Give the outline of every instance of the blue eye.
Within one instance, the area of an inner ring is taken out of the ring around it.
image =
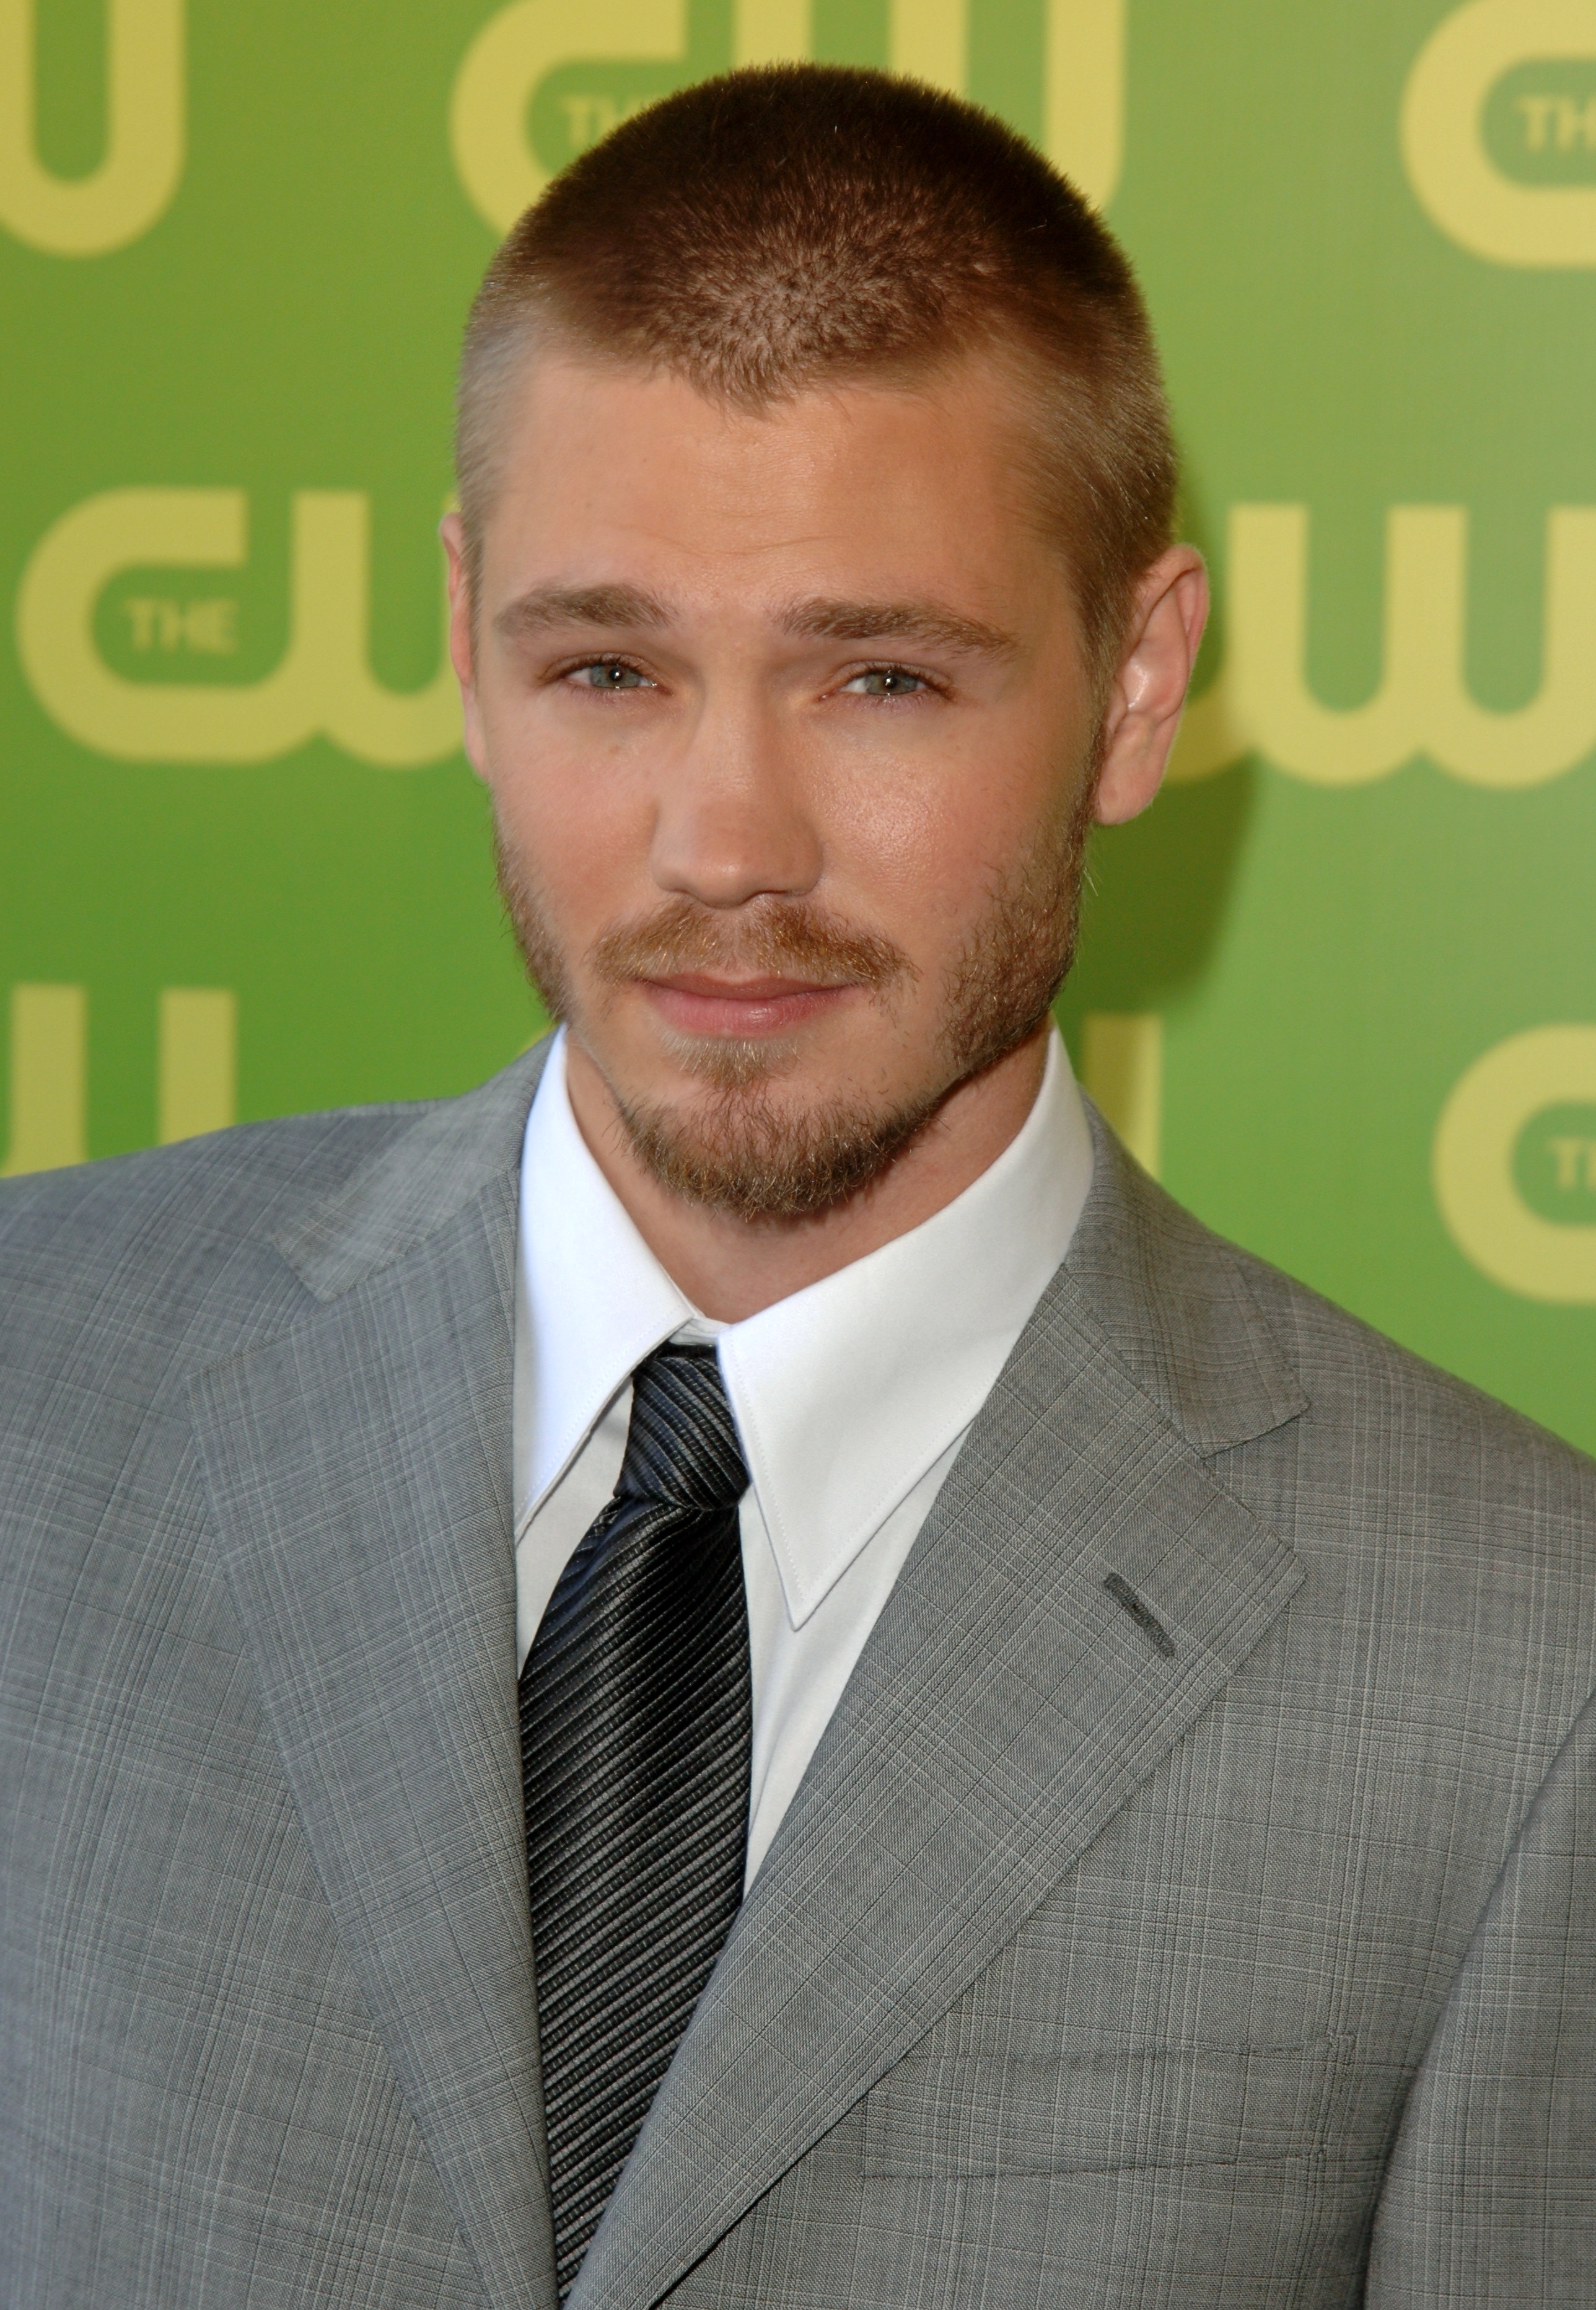
[[[853,677],[844,686],[845,690],[865,696],[889,698],[906,696],[925,690],[928,686],[923,679],[903,668],[884,667],[872,669]]]
[[[599,660],[573,670],[570,677],[579,685],[603,691],[612,692],[652,686],[646,678],[636,668],[622,662],[612,660]]]

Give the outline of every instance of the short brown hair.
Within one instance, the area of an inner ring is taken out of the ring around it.
[[[746,69],[692,86],[634,116],[567,169],[516,225],[487,272],[466,326],[458,402],[457,469],[469,569],[476,579],[483,528],[496,494],[503,404],[531,337],[544,333],[602,359],[681,377],[707,396],[765,408],[825,381],[917,377],[976,347],[1015,356],[1036,405],[1039,516],[1066,550],[1089,658],[1100,676],[1118,655],[1133,586],[1171,539],[1176,473],[1167,404],[1147,314],[1127,257],[1081,195],[1032,146],[992,115],[925,85],[865,70],[799,65]]]

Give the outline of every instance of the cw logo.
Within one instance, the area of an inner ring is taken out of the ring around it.
[[[93,637],[96,604],[108,583],[129,568],[240,568],[247,557],[247,503],[237,489],[122,489],[91,498],[64,515],[39,543],[25,570],[19,594],[17,628],[20,662],[41,707],[68,735],[97,751],[126,760],[246,764],[275,758],[324,734],[362,760],[385,768],[412,768],[447,758],[461,742],[458,699],[446,650],[434,678],[415,692],[395,692],[374,680],[369,666],[369,507],[365,494],[351,491],[298,491],[292,500],[290,640],[279,665],[258,682],[229,685],[131,682],[106,666]]]
[[[513,0],[486,22],[462,60],[452,93],[449,120],[451,148],[462,185],[486,221],[499,233],[506,232],[550,178],[528,141],[527,114],[537,90],[557,72],[582,65],[654,65],[679,82],[688,78],[688,0],[604,0],[586,16],[559,0]],[[1046,0],[1042,70],[1045,150],[1095,203],[1105,204],[1117,185],[1123,158],[1124,0]],[[967,84],[968,0],[889,0],[889,68],[962,93]],[[815,53],[810,0],[732,0],[732,63],[744,65],[807,58]],[[587,133],[612,125],[616,109],[581,98]]]
[[[1453,1089],[1440,1116],[1433,1149],[1433,1185],[1444,1221],[1458,1247],[1486,1276],[1520,1296],[1566,1305],[1596,1305],[1596,1133],[1569,1130],[1548,1134],[1543,1148],[1548,1185],[1569,1216],[1547,1217],[1526,1202],[1521,1161],[1532,1124],[1561,1106],[1596,1114],[1596,1025],[1544,1026],[1511,1038],[1478,1059]]]
[[[1420,52],[1411,70],[1401,108],[1401,142],[1405,168],[1418,200],[1437,227],[1471,254],[1502,265],[1542,268],[1596,266],[1596,186],[1515,183],[1490,157],[1482,135],[1485,102],[1498,82],[1516,65],[1565,59],[1596,60],[1596,0],[1473,0],[1444,19]]]
[[[174,198],[185,160],[185,0],[106,0],[107,148],[98,167],[81,179],[65,180],[39,166],[34,132],[36,0],[0,0],[0,220],[17,239],[54,256],[93,256],[125,246],[150,229]]]
[[[1465,682],[1469,517],[1460,507],[1397,507],[1388,514],[1383,674],[1378,692],[1365,705],[1350,710],[1328,709],[1309,692],[1305,673],[1307,621],[1309,517],[1305,506],[1235,506],[1228,522],[1228,658],[1220,678],[1190,707],[1171,773],[1175,779],[1201,779],[1253,750],[1288,774],[1319,786],[1352,786],[1390,775],[1420,752],[1466,783],[1515,789],[1543,783],[1582,762],[1596,744],[1596,507],[1554,508],[1548,518],[1542,684],[1536,699],[1520,709],[1500,713],[1477,704]]]

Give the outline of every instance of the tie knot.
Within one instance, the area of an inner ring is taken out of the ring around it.
[[[734,1507],[750,1481],[714,1350],[666,1344],[646,1359],[634,1373],[630,1424],[617,1496],[646,1498],[706,1509]]]

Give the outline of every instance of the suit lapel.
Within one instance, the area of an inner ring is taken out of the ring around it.
[[[1141,1310],[1142,1339],[1109,1336],[1126,1310],[1091,1263],[1118,1227],[1117,1276],[1145,1229],[1123,1225],[1140,1201],[1143,1222],[1174,1211],[1101,1141],[1098,1180],[1070,1264],[1050,1287],[942,1490],[740,1916],[577,2280],[570,2310],[646,2310],[955,2002],[1236,1672],[1301,1582],[1301,1566],[1216,1480],[1172,1412],[1189,1412],[1207,1447],[1279,1424],[1305,1402],[1231,1260],[1179,1213],[1185,1268],[1211,1266],[1184,1336],[1198,1361],[1149,1352],[1140,1377],[1132,1369],[1148,1330],[1173,1338],[1158,1301],[1179,1283],[1170,1276]],[[1175,1643],[1170,1657],[1104,1588],[1113,1573],[1134,1589]],[[1215,1350],[1219,1384],[1205,1390],[1196,1363]]]
[[[1280,1611],[1301,1576],[1293,1557],[1213,1479],[1201,1455],[1292,1417],[1303,1400],[1227,1255],[1131,1174],[1108,1141],[1075,1249],[1027,1330],[926,1524],[740,1917],[578,2280],[572,2310],[646,2310],[960,1995],[1221,1688]],[[514,1562],[509,1475],[516,1159],[537,1059],[417,1125],[279,1242],[320,1304],[291,1331],[194,1382],[193,1419],[217,1529],[270,1720],[343,1941],[496,2310],[554,2310],[516,1730]],[[1168,1658],[1103,1590],[1110,1572],[1129,1582],[1175,1640]]]
[[[280,1244],[324,1304],[285,1335],[196,1380],[190,1401],[214,1520],[268,1716],[343,1942],[496,2310],[554,2305],[518,1762],[510,1441],[516,1152],[537,1067],[525,1064],[483,1092],[435,1112]]]

